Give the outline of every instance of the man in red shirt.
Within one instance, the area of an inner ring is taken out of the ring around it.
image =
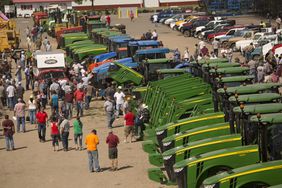
[[[38,125],[38,131],[39,141],[41,142],[45,142],[46,128],[46,124],[48,117],[47,113],[45,112],[43,107],[42,106],[39,112],[37,112],[36,117]]]
[[[134,124],[135,116],[132,112],[130,108],[128,108],[127,112],[124,117],[124,121],[125,119],[124,124],[125,128],[124,130],[125,134],[125,138],[124,142],[127,143],[127,139],[129,135],[131,135],[130,144],[132,141],[132,139],[134,135],[133,136]]]
[[[74,92],[75,102],[76,100],[77,113],[77,117],[82,117],[83,115],[83,104],[85,96],[85,94],[83,90],[83,88],[80,88]]]
[[[112,130],[111,130],[108,135],[107,139],[106,140],[107,145],[108,143],[109,149],[109,158],[111,161],[111,169],[112,171],[117,170],[118,170],[118,152],[117,145],[119,144],[119,140],[118,136],[114,134]]]

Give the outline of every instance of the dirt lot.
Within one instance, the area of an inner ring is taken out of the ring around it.
[[[121,143],[119,146],[119,164],[120,170],[116,172],[111,172],[107,169],[110,165],[107,153],[107,146],[104,142],[108,132],[106,125],[106,118],[102,110],[103,101],[92,101],[91,108],[82,119],[84,126],[83,130],[85,135],[89,133],[93,128],[97,129],[100,139],[99,152],[100,166],[105,170],[101,173],[88,173],[88,161],[86,151],[78,151],[72,150],[68,152],[53,152],[50,140],[50,127],[47,128],[47,134],[48,142],[42,144],[38,140],[36,127],[27,123],[27,133],[16,133],[14,137],[15,143],[17,149],[12,152],[6,152],[3,136],[0,137],[0,161],[1,177],[0,175],[1,188],[18,188],[16,187],[31,188],[35,187],[44,188],[51,187],[56,188],[93,187],[106,188],[117,187],[154,188],[165,187],[149,180],[146,171],[150,167],[147,154],[143,152],[141,142],[137,142],[130,144],[123,143],[123,123],[121,119],[117,120],[114,124],[114,131],[120,138]],[[192,38],[184,38],[180,33],[171,30],[167,27],[162,25],[156,28],[160,39],[166,47],[173,49],[179,48],[181,53],[186,46],[193,52],[194,45],[199,40]],[[139,38],[144,33],[150,29],[155,29],[154,25],[150,23],[148,14],[143,14],[132,23],[127,19],[118,20],[115,16],[112,22],[126,24],[127,28],[127,33],[134,37]],[[253,23],[259,23],[259,20],[254,17],[238,17],[238,24]],[[18,19],[18,27],[22,33],[27,25],[31,26],[33,21],[26,19]],[[70,135],[70,147],[74,147],[72,129]],[[21,46],[26,48],[25,38],[23,33]],[[56,46],[56,42],[52,40],[53,50]],[[30,97],[27,91],[25,98]]]

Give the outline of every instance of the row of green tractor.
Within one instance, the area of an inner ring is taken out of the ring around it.
[[[190,73],[186,72],[177,76],[148,83],[147,87],[143,90],[143,101],[148,107],[151,117],[150,122],[146,125],[145,140],[142,144],[144,151],[148,153],[149,162],[156,167],[148,169],[148,175],[151,180],[165,184],[177,185],[182,188],[250,188],[267,187],[282,184],[282,137],[282,107],[279,89],[282,85],[278,83],[253,83],[254,77],[249,74],[249,68],[241,67],[235,63],[230,63],[225,59],[216,59],[214,60],[202,60],[190,63]]]
[[[144,151],[148,153],[150,163],[156,167],[148,169],[148,175],[151,180],[165,184],[178,185],[179,188],[240,188],[251,188],[275,186],[282,184],[282,180],[278,177],[282,175],[282,117],[282,110],[281,97],[279,90],[282,84],[274,83],[254,84],[254,77],[249,74],[249,69],[236,63],[228,63],[227,59],[202,60],[189,63],[189,71],[185,69],[169,69],[174,66],[172,60],[165,58],[170,49],[159,48],[159,41],[138,41],[123,33],[117,28],[113,29],[107,28],[91,28],[84,32],[61,34],[59,46],[65,49],[67,54],[67,61],[70,65],[74,62],[82,62],[95,76],[96,81],[109,82],[113,80],[125,86],[138,85],[146,86],[133,89],[133,94],[142,98],[144,103],[148,106],[150,113],[150,122],[146,125],[145,140],[142,144]]]

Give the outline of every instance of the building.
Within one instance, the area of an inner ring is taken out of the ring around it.
[[[112,9],[122,7],[136,7],[141,8],[145,7],[147,8],[156,7],[160,7],[181,6],[192,5],[196,5],[198,4],[200,0],[94,0],[94,3],[93,1],[94,6],[92,8],[92,0],[83,0],[82,4],[78,4],[74,2],[72,4],[73,8],[77,10],[87,10],[91,9],[98,10]]]
[[[35,11],[41,11],[55,9],[58,7],[59,8],[62,10],[68,9],[72,9],[72,0],[12,0],[15,6],[16,12],[17,17],[22,17],[27,16],[25,17],[31,16],[31,14]]]

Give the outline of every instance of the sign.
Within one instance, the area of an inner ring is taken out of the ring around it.
[[[37,62],[37,68],[39,69],[56,68],[65,68],[65,62],[64,53],[60,52],[39,52],[35,54],[35,58]]]

